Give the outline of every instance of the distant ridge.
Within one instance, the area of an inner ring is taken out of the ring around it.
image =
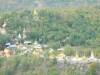
[[[44,6],[45,7],[60,7],[73,6],[89,5],[89,6],[93,5],[94,6],[100,6],[100,0],[0,0],[0,10],[9,10],[22,9],[32,9],[32,8],[37,6],[39,4]]]

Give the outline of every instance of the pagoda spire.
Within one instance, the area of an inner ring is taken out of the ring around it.
[[[26,35],[26,29],[24,27],[23,32],[23,38],[24,40],[27,36]]]
[[[38,16],[38,14],[37,9],[34,9],[33,11],[33,15]]]
[[[76,50],[76,54],[75,57],[78,58],[79,58],[78,52]]]
[[[6,29],[5,28],[7,24],[6,23],[5,21],[4,23],[0,28],[0,33],[2,34],[6,34]]]
[[[91,51],[91,55],[90,58],[95,58],[93,51]]]
[[[22,37],[20,33],[18,35],[19,40],[20,39],[22,38]]]

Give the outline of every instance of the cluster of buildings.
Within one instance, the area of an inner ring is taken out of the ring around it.
[[[24,40],[22,44],[20,40],[23,38],[26,38],[27,36],[25,34],[26,31],[24,29],[23,33],[23,37],[21,34],[18,34],[17,38],[19,38],[14,42],[16,43],[11,44],[10,42],[5,44],[6,48],[5,47],[4,51],[0,51],[0,56],[4,56],[9,57],[13,55],[19,55],[32,54],[32,55],[40,57],[45,58],[45,55],[44,54],[46,50],[43,48],[47,48],[49,49],[46,49],[49,51],[47,51],[48,57],[50,60],[55,59],[58,61],[56,62],[65,62],[66,61],[70,63],[83,63],[96,62],[100,62],[100,59],[99,59],[95,57],[93,52],[91,52],[91,56],[90,57],[82,56],[84,57],[79,57],[78,53],[76,51],[76,55],[74,56],[67,56],[65,55],[63,49],[64,51],[64,48],[60,48],[57,50],[55,50],[51,48],[48,48],[48,47],[47,45],[43,45],[39,44],[36,40],[33,44],[31,41]],[[18,54],[17,51],[17,50],[20,50]],[[56,53],[58,50],[59,53],[58,54]]]
[[[6,48],[5,47],[4,51],[0,51],[0,56],[4,56],[9,57],[12,55],[17,55],[15,54],[20,55],[24,55],[30,53],[28,54],[33,54],[34,56],[38,56],[44,58],[45,58],[44,53],[45,52],[44,48],[49,46],[45,45],[43,45],[39,44],[36,40],[33,44],[31,41],[24,40],[22,44],[21,38],[22,39],[25,39],[27,37],[26,34],[26,30],[24,29],[21,36],[20,32],[16,38],[14,38],[14,43],[13,44],[9,42],[5,44]],[[90,57],[82,56],[84,57],[79,57],[79,56],[76,51],[76,56],[66,56],[63,51],[64,49],[65,48],[61,48],[56,51],[60,51],[57,55],[56,53],[57,52],[51,48],[47,48],[49,49],[48,52],[48,58],[51,59],[55,59],[59,62],[63,62],[66,61],[72,63],[81,63],[96,62],[100,62],[100,59],[99,59],[95,57],[93,52],[91,52],[91,56]],[[7,24],[4,22],[4,23],[0,28],[0,32],[1,34],[5,34],[6,32],[5,28]],[[20,52],[19,53],[15,53],[18,52],[15,50],[20,50]],[[34,10],[34,13],[37,14],[36,10]]]

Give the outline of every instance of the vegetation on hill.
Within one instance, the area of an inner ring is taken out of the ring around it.
[[[70,56],[74,56],[76,51],[75,52],[75,48],[79,48],[78,50],[79,56],[83,56],[81,53],[85,54],[88,58],[90,55],[90,51],[93,50],[94,54],[97,58],[100,58],[100,11],[99,4],[100,4],[99,0],[44,0],[43,4],[44,8],[34,8],[35,6],[35,1],[37,0],[0,0],[0,10],[4,10],[4,11],[0,11],[0,50],[3,50],[5,47],[5,43],[11,42],[13,41],[14,43],[14,39],[18,38],[19,32],[23,37],[23,31],[26,30],[25,32],[27,36],[27,37],[23,39],[23,38],[20,40],[31,40],[32,42],[37,41],[42,45],[47,44],[49,48],[53,48],[55,51],[59,48],[64,47],[64,51],[65,55]],[[0,58],[0,75],[99,75],[100,66],[99,63],[91,63],[83,65],[81,65],[82,67],[78,64],[74,65],[70,64],[65,61],[63,65],[59,65],[55,59],[53,60],[48,60],[48,57],[40,58],[36,57],[31,54],[27,55],[19,56],[15,55],[9,58],[1,57]],[[4,29],[8,32],[4,34],[1,33],[3,23],[6,23],[7,25]],[[52,7],[52,6],[55,8],[46,8],[45,6]],[[3,12],[6,10],[7,10],[7,12]],[[63,68],[59,68],[62,67],[63,66]]]
[[[7,26],[6,29],[10,37],[13,34],[18,35],[18,33],[22,33],[25,28],[27,32],[27,37],[26,39],[34,41],[35,40],[39,41],[41,43],[48,44],[48,45],[50,44],[54,46],[58,46],[58,47],[67,45],[76,46],[87,46],[96,47],[100,45],[100,25],[99,19],[100,21],[100,13],[99,15],[100,9],[91,7],[85,8],[87,7],[82,7],[78,8],[68,8],[48,9],[50,8],[38,9],[37,11],[37,15],[34,15],[34,9],[31,11],[24,10],[22,11],[16,11],[8,13],[2,14],[1,16],[0,23],[2,26],[2,22],[5,21],[7,22]]]
[[[98,63],[93,62],[95,63],[84,64],[80,64],[82,65],[78,64],[70,64],[66,62],[64,64],[60,63],[57,63],[56,60],[44,60],[44,59],[31,56],[14,56],[10,58],[5,59],[7,58],[0,58],[0,75],[99,75],[100,73],[100,64]]]
[[[23,10],[15,11],[11,12],[1,13],[0,23],[1,27],[4,21],[7,23],[7,27],[6,25],[7,34],[5,35],[0,35],[0,44],[2,49],[2,44],[9,42],[13,40],[13,37],[16,37],[17,39],[19,32],[22,36],[23,34],[23,30],[26,29],[26,32],[27,38],[25,38],[25,40],[29,40],[33,41],[33,42],[37,40],[38,42],[42,44],[46,44],[50,47],[56,49],[62,47],[66,47],[67,45],[72,47],[77,46],[75,47],[80,47],[84,48],[80,50],[86,50],[86,52],[90,51],[89,48],[90,48],[95,51],[95,55],[99,57],[100,57],[99,51],[100,41],[100,13],[99,15],[100,9],[95,7],[89,6],[91,7],[81,7],[75,8],[77,7],[63,8],[52,8],[34,9],[30,11],[28,10]],[[8,38],[8,40],[4,40],[7,38]],[[86,48],[88,49],[85,49]]]

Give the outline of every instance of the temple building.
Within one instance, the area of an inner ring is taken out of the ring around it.
[[[38,54],[42,54],[43,53],[43,49],[41,45],[36,41],[35,41],[33,45],[35,50],[36,51],[40,53]]]

